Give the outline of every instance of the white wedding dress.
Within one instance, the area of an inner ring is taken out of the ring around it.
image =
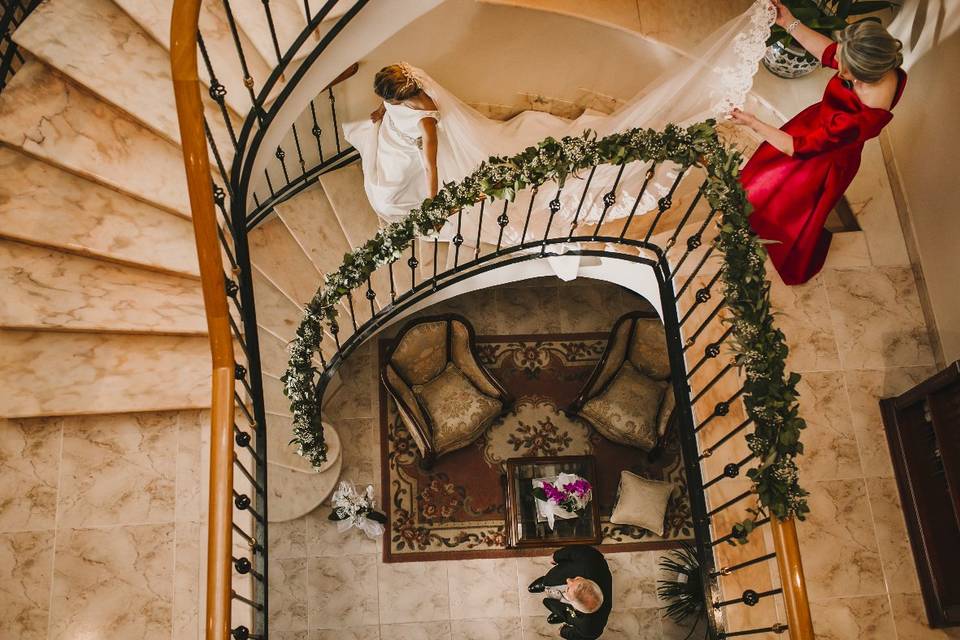
[[[608,115],[588,111],[573,121],[539,111],[525,111],[505,122],[488,119],[438,84],[424,71],[409,67],[421,88],[438,107],[433,112],[384,103],[386,110],[381,122],[366,120],[344,124],[345,137],[361,155],[365,190],[373,208],[386,223],[397,221],[419,206],[427,195],[425,174],[420,147],[420,119],[437,119],[438,141],[437,166],[440,184],[459,181],[492,156],[511,156],[549,137],[579,136],[588,129],[602,136],[636,127],[660,129],[670,122],[685,125],[709,118],[724,118],[733,107],[742,107],[752,86],[752,79],[766,48],[765,43],[776,13],[769,0],[756,0],[747,11],[714,33],[700,50],[664,74],[617,111]],[[519,241],[525,227],[529,241],[544,229],[549,212],[547,202],[556,195],[556,187],[544,186],[536,197],[535,217],[525,220],[532,193],[521,194],[509,207],[509,222],[502,232],[496,220],[502,209],[484,215],[480,241],[508,245]],[[588,190],[583,187],[583,176],[572,180],[560,193],[561,208],[554,224],[595,222],[604,210],[603,196],[611,190],[618,168],[599,167]],[[636,162],[621,175],[614,206],[609,207],[603,219],[612,220],[631,213],[648,167]],[[658,168],[635,212],[640,215],[655,208],[658,199],[668,192],[677,174],[677,167],[665,163]],[[462,229],[476,229],[479,205],[463,213]],[[452,238],[456,228],[456,216],[439,233],[442,239]],[[466,245],[475,245],[477,238],[463,237]]]

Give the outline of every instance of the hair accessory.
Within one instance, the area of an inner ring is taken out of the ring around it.
[[[795,19],[784,29],[788,34],[792,34],[795,29],[800,25],[800,19]]]
[[[412,66],[406,62],[398,62],[398,66],[406,80],[413,83],[418,87],[420,86],[419,81],[416,76],[414,70]]]

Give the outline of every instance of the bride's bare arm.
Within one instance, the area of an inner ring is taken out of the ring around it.
[[[792,37],[798,41],[811,55],[815,56],[818,60],[822,60],[824,51],[833,41],[829,38],[811,29],[802,23],[798,23],[791,32]],[[790,24],[794,22],[795,18],[788,8],[779,0],[773,0],[773,3],[777,10],[776,24],[783,28],[787,28]]]
[[[432,118],[424,118],[419,121],[420,128],[422,135],[422,145],[421,152],[423,155],[423,162],[426,172],[428,197],[434,198],[438,192],[439,186],[439,179],[437,167],[437,152],[438,148],[437,125],[436,119]]]

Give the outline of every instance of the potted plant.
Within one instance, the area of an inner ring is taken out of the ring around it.
[[[869,14],[899,6],[898,2],[891,0],[782,0],[783,5],[789,9],[796,19],[808,27],[828,37],[850,24],[866,20],[879,21],[878,17]],[[818,67],[819,61],[811,55],[781,26],[774,25],[767,43],[768,47],[763,60],[764,66],[773,74],[783,78],[797,78],[808,74]]]
[[[671,578],[658,580],[657,589],[658,598],[667,603],[663,609],[665,614],[680,626],[690,625],[690,630],[684,640],[689,639],[701,625],[706,639],[708,631],[706,623],[706,604],[700,567],[700,562],[695,549],[691,544],[684,542],[682,546],[661,557],[658,564],[662,572]]]

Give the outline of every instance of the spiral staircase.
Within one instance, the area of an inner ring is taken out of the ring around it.
[[[262,632],[267,562],[264,552],[266,502],[258,513],[257,487],[270,486],[271,497],[310,489],[310,467],[285,447],[292,421],[280,378],[287,364],[287,347],[322,276],[336,270],[344,253],[363,244],[379,227],[365,197],[358,163],[337,133],[335,98],[349,79],[349,65],[437,3],[316,2],[313,11],[292,0],[184,3],[199,10],[199,80],[204,97],[195,104],[205,119],[192,131],[179,122],[173,85],[191,82],[185,51],[195,48],[189,25],[171,22],[171,0],[44,0],[13,34],[23,62],[0,94],[0,266],[6,284],[0,330],[0,376],[6,391],[0,399],[0,417],[15,420],[54,416],[206,411],[214,397],[230,408],[214,406],[211,493],[210,528],[224,527],[225,533],[210,533],[206,625],[209,638],[256,637]],[[677,189],[672,209],[654,226],[619,235],[682,248],[692,235],[709,242],[710,211],[697,207],[699,182],[691,179]],[[312,81],[316,98],[278,133],[267,132],[259,154],[234,158],[245,130],[270,129],[259,117]],[[419,240],[412,253],[420,257],[403,276],[422,292],[445,270],[463,260],[459,243]],[[713,581],[726,579],[720,568],[759,569],[761,596],[781,592],[766,564],[777,559],[771,540],[758,540],[759,551],[738,547],[719,563]],[[388,308],[395,274],[383,268],[370,281],[381,297],[342,305],[341,316],[352,318],[360,345],[368,322]],[[783,594],[776,605],[742,611],[727,608],[726,628],[779,634]],[[688,279],[691,324],[708,316],[691,295],[717,282],[717,260],[690,258],[675,274]],[[246,199],[227,192],[238,167],[249,175]],[[236,207],[254,222],[238,244]],[[780,576],[796,576],[798,558],[781,558]],[[324,361],[347,356],[330,340],[322,346]],[[331,372],[325,402],[339,394],[341,373]],[[608,223],[593,236],[617,236],[621,223]],[[364,29],[365,42],[335,48],[357,32]],[[419,299],[424,305],[458,292],[452,289]],[[198,264],[198,244],[202,261],[224,265],[213,274]],[[322,70],[305,81],[300,65]],[[222,343],[222,329],[232,330],[229,350]],[[704,395],[704,402],[717,402],[719,387]],[[806,607],[802,599],[785,605],[792,611]],[[220,237],[219,251],[201,245]],[[806,638],[804,630],[790,628],[790,637]],[[211,338],[214,343],[215,376],[211,377]],[[705,366],[700,374],[707,382],[715,373]],[[185,157],[194,182],[184,180]],[[209,224],[205,239],[194,225]],[[205,187],[198,180],[197,167],[203,167]],[[495,248],[481,243],[477,256]],[[344,342],[352,334],[344,322]]]

